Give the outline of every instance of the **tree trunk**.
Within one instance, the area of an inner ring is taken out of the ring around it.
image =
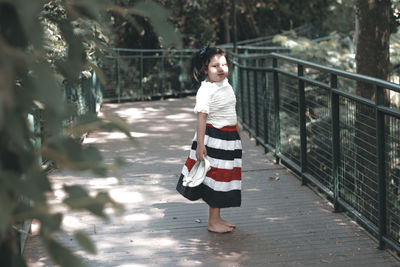
[[[223,7],[224,13],[223,17],[225,38],[225,43],[229,43],[231,42],[231,38],[230,31],[231,30],[230,23],[230,11],[231,9],[229,4],[229,0],[224,0],[223,3]]]
[[[388,81],[390,74],[389,47],[390,25],[390,0],[355,0],[358,29],[356,36],[356,57],[357,73],[383,79]],[[375,109],[366,105],[360,103],[356,103],[355,126],[355,146],[356,158],[355,167],[355,176],[346,181],[356,197],[354,200],[357,207],[361,212],[375,223],[377,223],[378,201],[377,203],[378,181],[378,177],[376,164],[377,160],[376,156],[377,152],[376,147],[376,118]],[[357,95],[373,100],[375,99],[375,87],[358,81],[357,86]],[[389,102],[389,96],[385,93],[385,100]]]

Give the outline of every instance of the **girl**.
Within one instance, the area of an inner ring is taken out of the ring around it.
[[[208,45],[193,55],[191,71],[194,84],[200,86],[196,96],[196,104],[194,110],[197,115],[197,131],[194,138],[189,156],[182,170],[177,186],[177,191],[190,200],[196,200],[202,198],[209,206],[209,218],[207,229],[212,232],[222,233],[231,232],[236,225],[222,219],[220,215],[220,208],[237,207],[241,205],[241,183],[242,147],[240,139],[235,107],[236,99],[232,88],[227,79],[228,71],[228,63],[227,56],[224,50]],[[203,183],[196,187],[187,187],[182,185],[182,181],[192,168],[197,160],[202,160],[207,158],[211,166]]]

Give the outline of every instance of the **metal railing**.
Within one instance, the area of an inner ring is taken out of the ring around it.
[[[231,78],[237,97],[237,111],[243,126],[266,150],[274,153],[276,160],[281,162],[298,174],[304,184],[311,183],[327,194],[334,204],[336,211],[347,210],[378,238],[380,248],[388,245],[400,252],[400,113],[396,105],[391,105],[384,96],[390,92],[400,93],[400,85],[369,77],[335,69],[275,53],[267,55],[236,55]],[[360,90],[373,90],[374,100],[362,97],[356,93]]]
[[[271,48],[254,49],[250,46],[242,46],[250,51],[246,54],[232,55],[235,59],[231,73],[231,81],[237,95],[237,111],[243,125],[267,151],[272,151],[277,159],[296,172],[301,178],[303,184],[311,183],[327,194],[334,204],[336,212],[345,209],[354,216],[379,239],[379,247],[383,248],[387,244],[400,252],[400,113],[397,107],[385,101],[385,95],[389,92],[400,93],[400,86],[389,82],[312,63],[272,52],[286,50]],[[159,50],[115,49],[117,55],[108,57],[103,63],[103,70],[109,82],[108,88],[103,88],[104,101],[142,100],[173,96],[183,96],[196,93],[197,88],[191,88],[189,73],[189,67],[192,50]],[[374,91],[374,100],[362,97],[356,93],[362,88]]]
[[[102,63],[102,69],[108,82],[103,89],[103,102],[114,102],[157,99],[164,97],[177,97],[181,96],[192,95],[197,92],[197,88],[192,88],[191,80],[189,72],[190,68],[190,62],[192,54],[195,50],[189,49],[176,50],[172,49],[136,49],[114,48],[114,55],[106,57]],[[268,47],[238,46],[240,53],[255,55],[262,55],[269,54],[273,52],[288,52],[289,48],[279,47]]]
[[[142,100],[155,99],[163,97],[188,95],[196,92],[196,89],[191,88],[190,79],[188,72],[191,56],[194,50],[187,49],[183,50],[159,49],[132,49],[114,48],[115,55],[108,56],[103,63],[103,70],[109,82],[103,90],[104,98],[104,102],[118,102],[126,100]]]

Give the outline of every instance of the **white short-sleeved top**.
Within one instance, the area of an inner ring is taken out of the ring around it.
[[[208,114],[207,118],[206,123],[211,124],[217,128],[221,128],[227,126],[236,125],[237,121],[236,108],[236,98],[232,87],[229,83],[227,77],[223,81],[219,82],[210,82],[206,80],[202,82],[196,96],[196,104],[194,110],[195,114],[196,113],[200,112]]]

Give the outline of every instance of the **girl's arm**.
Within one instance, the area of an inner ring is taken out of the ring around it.
[[[197,143],[196,156],[197,160],[203,160],[206,155],[207,157],[207,152],[204,144],[204,140],[206,127],[206,122],[208,114],[200,112],[198,112],[197,119]]]
[[[240,133],[239,124],[237,121],[236,128],[239,135],[240,138]]]

